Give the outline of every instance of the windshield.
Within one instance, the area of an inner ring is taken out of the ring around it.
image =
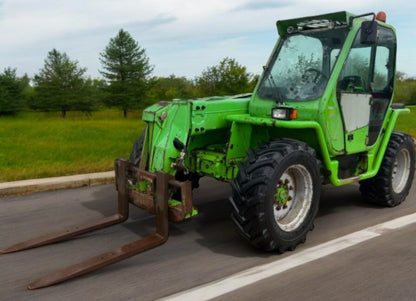
[[[289,35],[283,37],[278,50],[272,59],[268,67],[265,67],[265,73],[258,89],[258,95],[263,98],[282,102],[288,100],[296,100],[301,101],[315,99],[321,95],[325,88],[335,61],[346,37],[347,33],[347,28],[339,28],[330,30],[318,30]]]

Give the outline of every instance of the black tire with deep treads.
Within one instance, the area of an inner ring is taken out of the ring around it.
[[[312,230],[315,217],[318,211],[321,185],[320,176],[320,163],[316,157],[315,150],[309,147],[306,143],[292,139],[276,139],[262,145],[253,151],[249,150],[247,160],[239,165],[239,171],[237,176],[232,182],[233,193],[230,201],[233,209],[232,218],[240,232],[253,246],[268,251],[277,251],[282,252],[295,249],[297,245],[304,242],[308,231]],[[280,228],[274,217],[276,185],[282,175],[290,166],[302,166],[309,172],[313,184],[312,201],[303,221],[295,230],[287,232]]]
[[[415,168],[415,148],[413,140],[408,134],[398,131],[394,131],[391,136],[382,162],[379,170],[376,176],[367,180],[360,181],[360,191],[363,197],[370,202],[383,206],[393,207],[398,205],[404,201],[409,192],[413,180]],[[410,171],[406,183],[400,192],[395,192],[392,185],[392,174],[394,169],[394,165],[398,154],[404,150],[408,152],[410,159]]]
[[[140,136],[139,139],[134,142],[132,151],[129,158],[129,161],[135,165],[137,167],[138,167],[140,162],[141,156],[142,151],[144,142],[145,134],[146,131],[143,131]]]

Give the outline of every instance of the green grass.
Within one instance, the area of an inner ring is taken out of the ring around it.
[[[62,119],[59,112],[55,113],[36,113],[30,112],[22,113],[15,117],[0,117],[0,182],[56,176],[68,175],[113,170],[113,159],[122,157],[128,158],[134,141],[138,138],[145,125],[141,118],[140,112],[131,113],[126,119],[122,117],[122,112],[111,110],[95,112],[90,116],[77,112],[69,112],[66,118]],[[400,116],[395,129],[404,131],[416,138],[416,107],[411,107],[411,114]]]
[[[92,117],[78,112],[69,112],[66,118],[62,119],[59,113],[23,113],[15,117],[0,117],[0,182],[36,178],[113,170],[113,159],[120,157],[128,158],[134,141],[138,138],[145,125],[141,120],[139,112],[131,113],[129,118],[124,119],[121,112],[110,110],[93,113]]]
[[[411,110],[410,114],[400,115],[396,124],[395,130],[396,129],[402,131],[403,131],[409,134],[413,137],[416,138],[416,106],[406,106]]]

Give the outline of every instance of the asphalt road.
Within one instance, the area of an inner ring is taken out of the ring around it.
[[[289,257],[309,248],[348,234],[389,220],[416,212],[415,184],[406,201],[396,208],[381,208],[365,203],[359,194],[357,184],[337,188],[329,186],[323,187],[320,210],[315,223],[315,229],[308,235],[306,243],[300,246],[294,251],[283,254],[265,253],[254,249],[238,235],[229,217],[230,209],[227,199],[230,192],[230,185],[203,178],[200,188],[195,191],[194,197],[201,214],[188,221],[170,225],[170,238],[167,243],[157,248],[83,276],[52,287],[31,291],[26,290],[27,284],[43,275],[153,233],[154,218],[131,205],[131,216],[127,222],[78,237],[64,242],[16,253],[0,255],[0,300],[153,300],[167,296],[223,278],[252,267]],[[218,297],[218,300],[369,300],[416,300],[416,224],[412,224],[351,247]],[[39,193],[32,195],[0,198],[0,248],[25,239],[111,214],[116,210],[116,193],[112,184],[92,187]]]

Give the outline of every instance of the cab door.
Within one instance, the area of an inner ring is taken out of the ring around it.
[[[395,59],[395,40],[394,33],[389,29],[379,26],[378,33],[378,38],[376,44],[361,44],[361,35],[359,30],[347,59],[345,62],[337,84],[337,96],[342,114],[344,129],[345,149],[347,154],[351,154],[366,151],[368,147],[374,144],[378,137],[381,130],[385,115],[392,96]]]

